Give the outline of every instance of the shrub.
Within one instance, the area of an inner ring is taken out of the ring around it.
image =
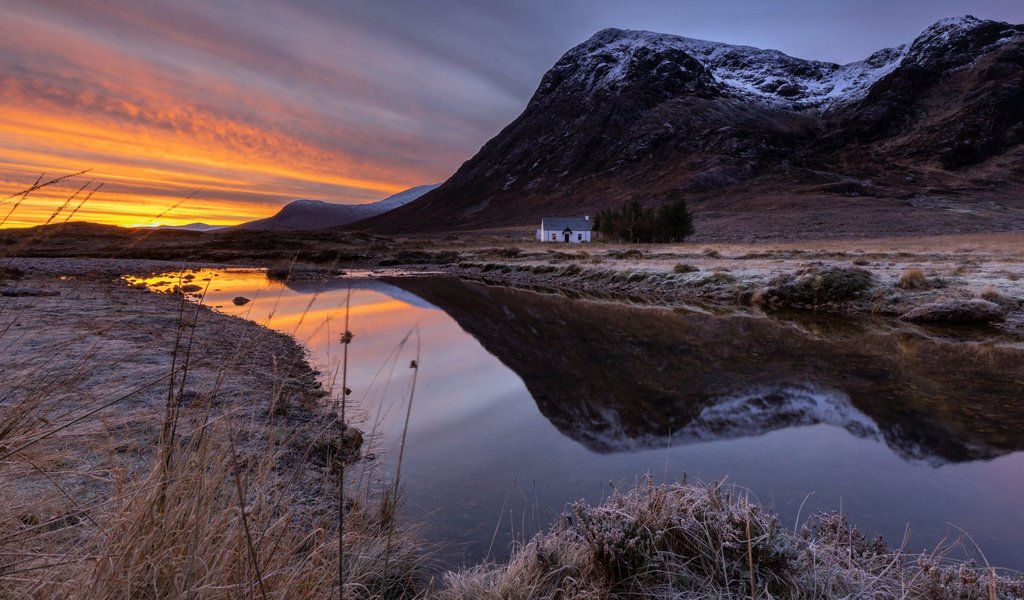
[[[673,272],[679,274],[684,274],[689,273],[698,272],[700,269],[693,265],[685,263],[677,263],[673,268]]]
[[[729,273],[722,271],[717,271],[700,280],[700,285],[722,285],[736,282],[736,278]]]
[[[989,285],[975,295],[980,298],[997,304],[1001,304],[1007,300],[1007,298],[998,292],[998,290],[993,286]]]
[[[905,290],[925,290],[932,286],[921,269],[913,268],[905,271],[895,286]]]
[[[611,258],[618,259],[643,259],[644,255],[643,251],[636,249],[626,249],[628,250],[616,251],[610,251],[606,254]]]
[[[19,268],[8,266],[0,266],[0,283],[9,280],[19,280],[23,278],[24,272]]]
[[[516,258],[521,257],[523,253],[521,249],[517,247],[507,247],[503,248],[495,249],[494,253],[498,256],[504,258]]]
[[[787,305],[810,304],[814,305],[832,302],[848,301],[857,298],[874,285],[874,279],[870,272],[859,268],[828,267],[794,275],[783,275],[771,281],[768,288],[758,297],[762,300],[772,304]]]

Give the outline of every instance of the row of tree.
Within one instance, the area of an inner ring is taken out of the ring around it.
[[[634,243],[667,243],[684,242],[686,238],[694,233],[693,216],[682,195],[675,195],[659,207],[644,207],[636,200],[626,203],[619,209],[609,209],[597,212],[593,225],[595,231],[599,232],[604,240]]]

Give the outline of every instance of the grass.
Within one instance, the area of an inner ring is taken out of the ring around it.
[[[906,290],[925,290],[931,288],[931,283],[926,277],[923,271],[917,268],[911,268],[904,272],[896,284],[896,287]]]
[[[736,277],[725,271],[720,270],[712,273],[698,282],[701,285],[722,285],[734,283],[737,281]]]
[[[255,326],[211,313],[182,294],[129,297],[143,292],[84,275],[61,287],[66,296],[7,300],[0,302],[0,360],[5,376],[0,395],[0,585],[3,597],[150,598],[410,598],[424,587],[423,555],[416,539],[394,521],[398,490],[377,491],[364,484],[341,496],[329,493],[348,478],[362,480],[369,463],[350,470],[340,468],[353,453],[352,432],[326,404],[314,402],[313,376],[295,342]],[[186,274],[174,286],[200,298],[206,289]],[[9,264],[1,264],[3,280],[38,280]],[[70,303],[108,307],[99,317],[71,309]],[[133,337],[132,322],[147,322],[145,338]],[[226,322],[247,330],[236,337],[224,336]],[[137,308],[114,315],[126,303]]]
[[[243,361],[262,349],[258,337],[221,352],[211,364],[201,350],[225,343],[196,329],[201,310],[172,295],[177,317],[152,353],[172,355],[166,371],[140,377],[119,392],[87,398],[91,374],[101,367],[91,349],[66,357],[59,348],[41,364],[18,364],[20,376],[7,378],[0,399],[0,587],[10,597],[148,598],[550,598],[554,599],[742,597],[1006,598],[1024,596],[1024,584],[972,563],[948,563],[943,546],[928,554],[906,554],[859,532],[839,514],[814,515],[799,533],[781,527],[777,516],[735,488],[680,483],[658,486],[647,481],[596,506],[577,503],[545,531],[518,545],[505,565],[483,564],[447,574],[438,590],[426,580],[426,556],[411,531],[395,521],[400,498],[401,458],[391,488],[376,492],[362,485],[344,486],[367,465],[352,464],[354,431],[333,415],[309,410],[299,399],[284,397],[296,358],[252,364]],[[860,269],[823,269],[778,281],[791,300],[812,302],[856,297],[874,284]],[[276,381],[226,406],[219,392],[254,367]],[[0,305],[0,339],[7,343],[23,313],[7,304]],[[407,253],[408,265],[460,260],[458,253]],[[534,265],[534,272],[573,276],[599,275],[571,266]],[[634,281],[671,274],[610,271],[599,276]],[[404,421],[408,428],[419,365],[418,353]],[[25,274],[5,265],[0,280],[18,280]],[[726,283],[734,276],[717,270],[705,280]],[[295,274],[292,261],[279,265],[278,278]],[[352,338],[346,322],[342,341],[346,355]],[[198,393],[188,393],[195,380],[211,384]],[[344,407],[348,382],[343,374],[340,407]],[[622,258],[641,259],[644,253],[625,250]],[[163,400],[148,406],[143,397]]]
[[[1007,298],[1002,295],[995,287],[990,285],[985,287],[977,293],[977,297],[998,304],[1002,304],[1007,302]]]
[[[874,286],[874,278],[870,272],[856,267],[826,267],[797,274],[780,276],[769,283],[769,287],[759,295],[760,301],[775,305],[791,306],[798,305],[818,305],[826,303],[841,302],[856,299]]]
[[[444,251],[434,252],[418,250],[403,250],[398,252],[393,258],[384,259],[379,261],[380,266],[420,265],[427,264],[447,265],[459,263],[462,259],[459,253],[452,251]]]
[[[839,513],[815,514],[799,533],[782,527],[777,516],[751,500],[745,491],[716,483],[709,485],[680,483],[656,486],[648,480],[595,506],[577,503],[547,530],[516,548],[509,562],[501,565],[483,565],[447,574],[440,598],[451,600],[487,598],[544,600],[728,598],[832,598],[920,599],[1011,598],[1024,594],[1024,580],[998,576],[992,569],[969,563],[948,563],[943,558],[956,544],[950,543],[927,554],[911,554],[889,549],[880,538],[864,536]]]
[[[338,439],[345,451],[352,433],[333,415],[288,394],[297,376],[289,361],[301,360],[302,354],[269,356],[255,365],[247,358],[268,340],[253,336],[234,349],[225,340],[202,341],[196,318],[207,313],[179,296],[152,296],[174,327],[159,336],[168,345],[151,347],[152,356],[169,355],[166,370],[115,395],[105,395],[82,407],[87,395],[69,405],[66,400],[94,386],[95,357],[84,355],[68,368],[75,377],[59,376],[67,357],[58,352],[38,365],[13,363],[20,357],[4,352],[2,364],[26,375],[7,381],[0,404],[0,476],[5,489],[0,507],[0,586],[9,596],[107,598],[213,598],[247,596],[274,598],[318,598],[336,596],[374,598],[412,597],[423,585],[422,552],[407,531],[395,528],[394,513],[397,492],[373,493],[365,487],[341,498],[325,492],[346,477],[330,456],[323,465],[321,448]],[[220,398],[245,367],[262,369],[269,384],[253,389],[245,399],[227,404]],[[23,317],[9,304],[0,309],[0,323]],[[215,361],[206,360],[211,344],[220,349]],[[204,386],[199,394],[185,392],[198,382]]]

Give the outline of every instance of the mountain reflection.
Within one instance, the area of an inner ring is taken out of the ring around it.
[[[982,343],[932,339],[912,329],[894,330],[864,322],[817,317],[805,324],[754,316],[719,316],[569,299],[559,296],[438,278],[393,278],[389,282],[444,310],[481,344],[522,378],[542,413],[559,431],[595,452],[607,453],[760,435],[774,430],[819,424],[835,425],[858,437],[883,441],[903,459],[938,464],[991,458],[1022,449],[1024,441],[1018,434],[1024,422],[1024,351]]]

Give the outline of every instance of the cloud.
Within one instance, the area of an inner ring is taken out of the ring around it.
[[[936,18],[972,12],[982,17],[1021,20],[1019,0],[922,0],[895,5],[869,0],[857,4],[784,0],[767,9],[755,0],[724,0],[702,3],[655,0],[627,5],[609,0],[483,0],[436,0],[432,2],[361,0],[245,0],[137,2],[130,0],[8,0],[0,27],[0,168],[5,169],[0,194],[31,182],[40,172],[63,173],[89,168],[107,184],[102,194],[130,208],[106,218],[99,210],[82,214],[114,223],[136,218],[148,203],[155,215],[174,199],[201,187],[189,216],[217,222],[263,216],[298,196],[338,202],[367,202],[411,186],[443,180],[522,110],[543,74],[563,52],[604,26],[648,29],[776,48],[795,55],[836,60],[862,58],[879,47],[905,42]]]

